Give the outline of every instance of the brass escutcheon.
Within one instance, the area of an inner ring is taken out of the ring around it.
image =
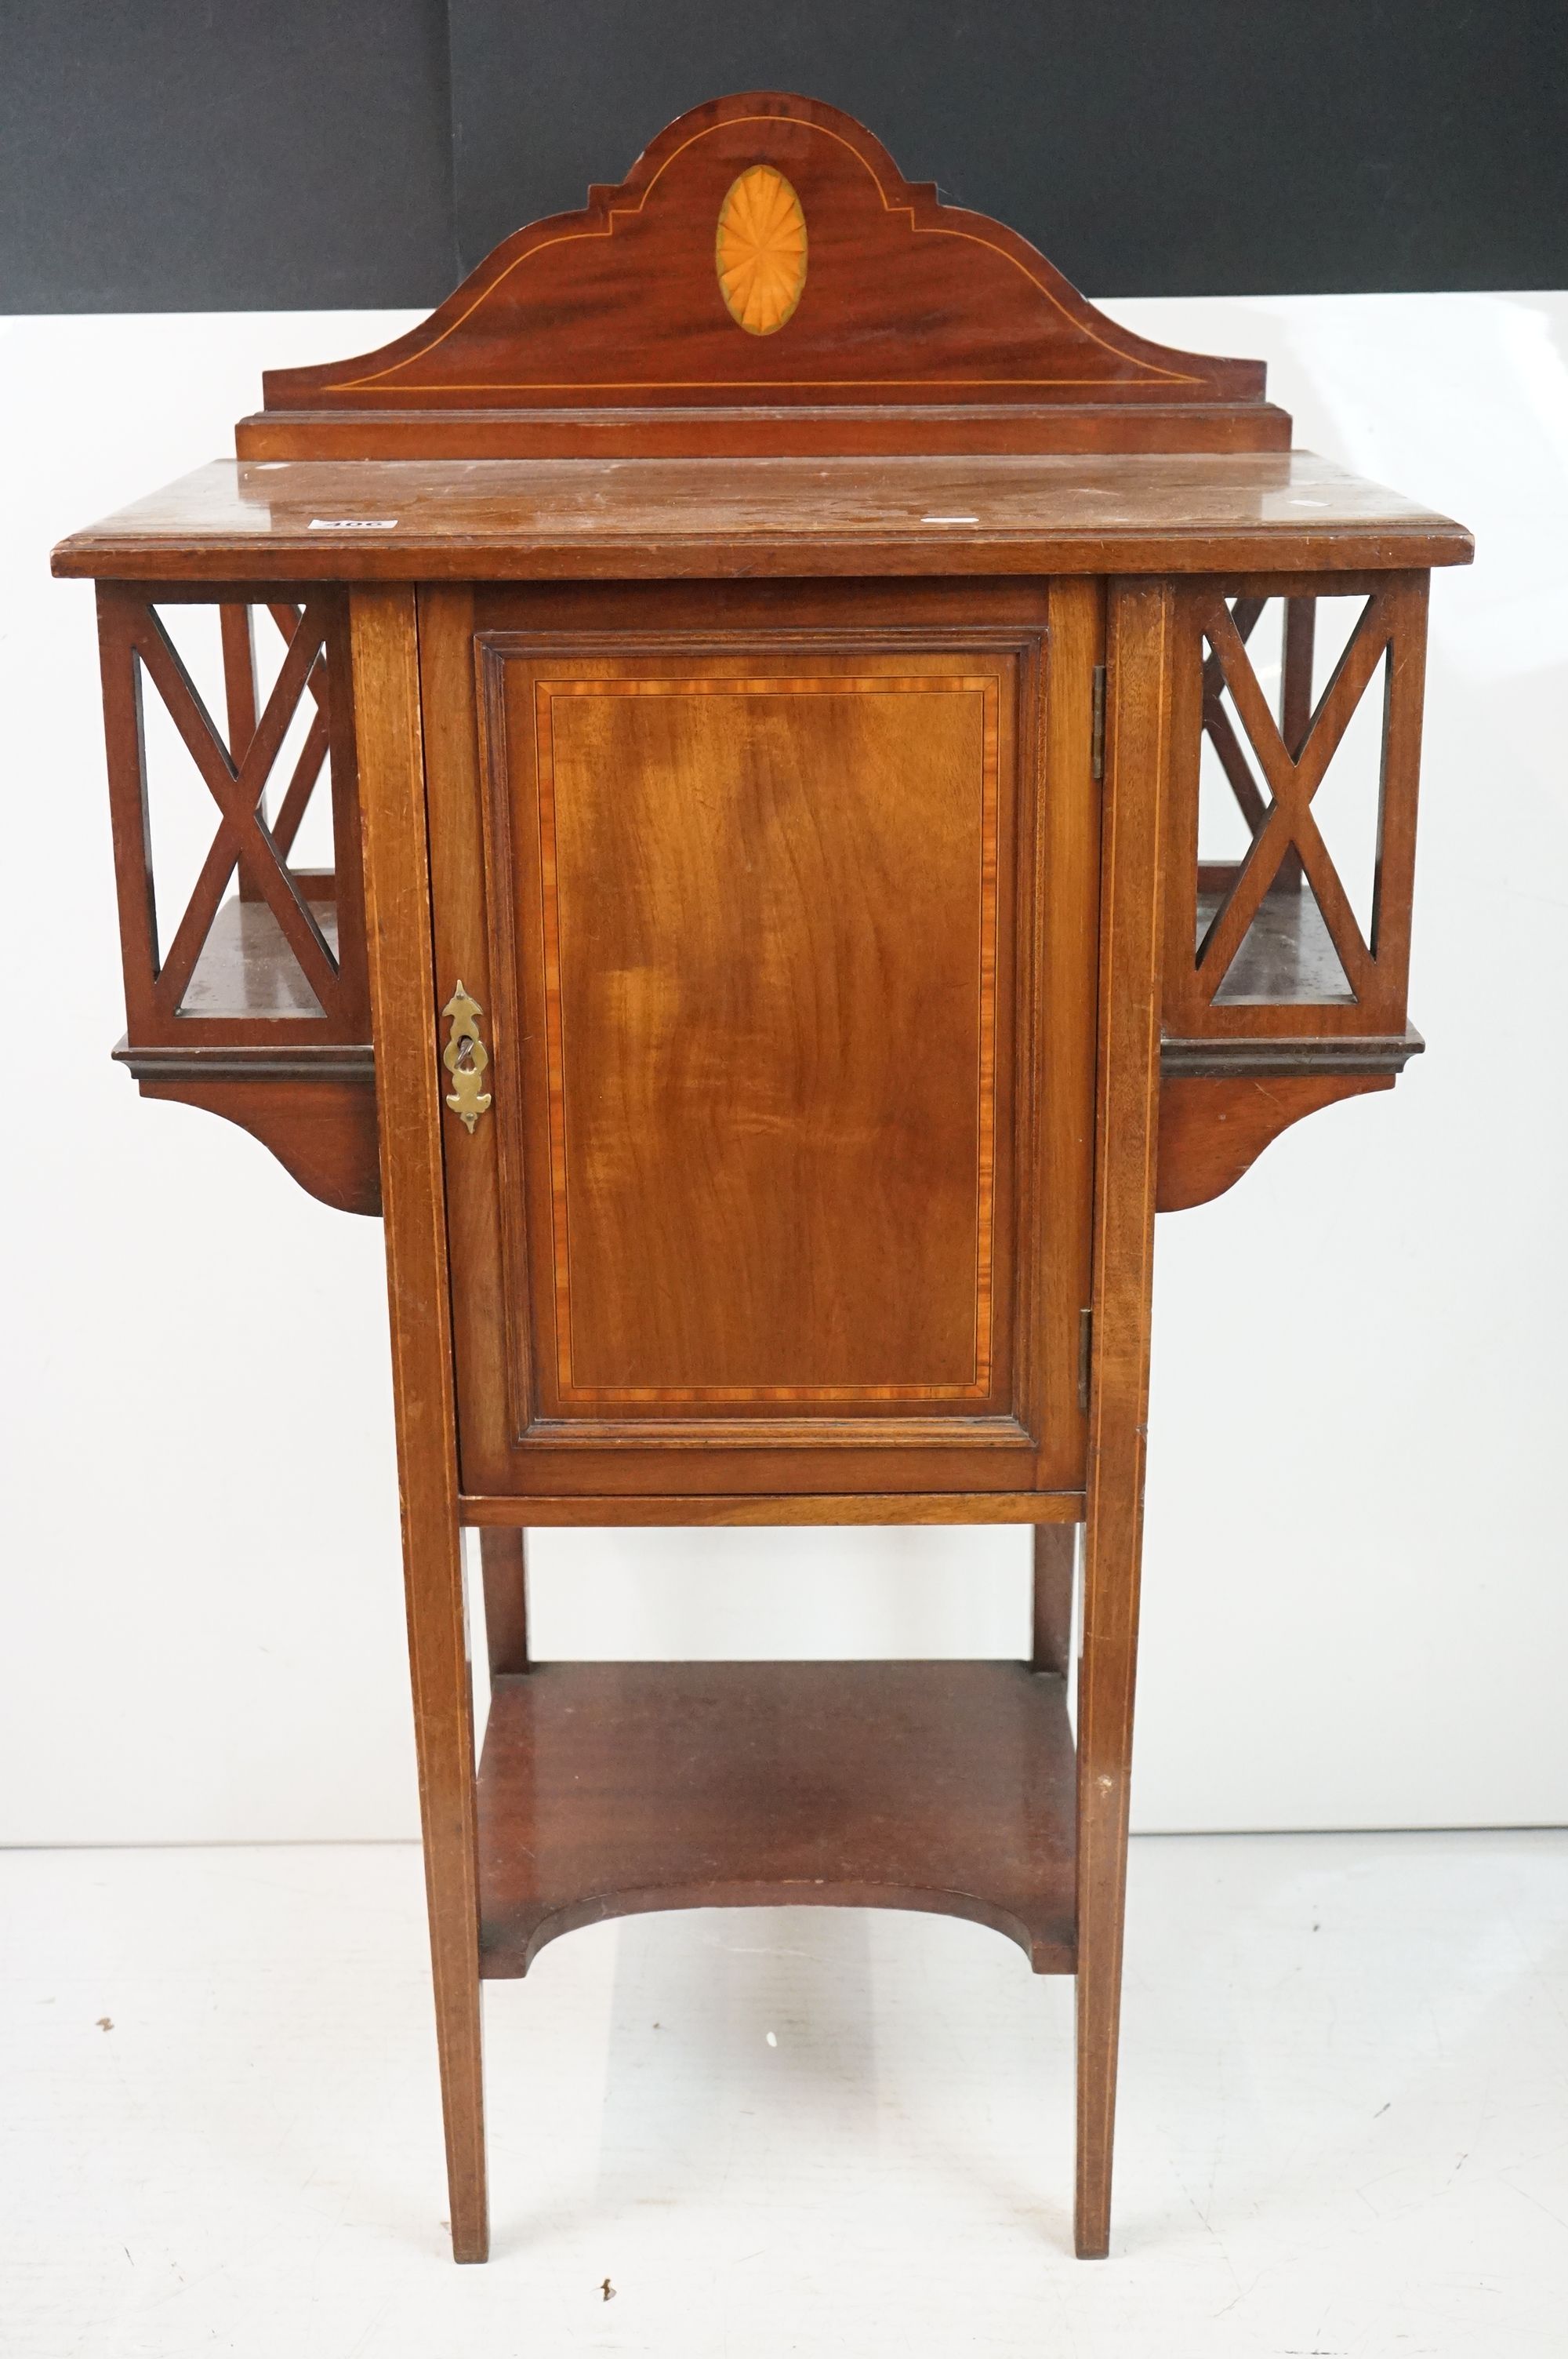
[[[445,1098],[448,1107],[459,1115],[471,1136],[478,1117],[490,1109],[492,1096],[480,1085],[490,1059],[477,1027],[482,1009],[467,993],[460,980],[441,1015],[451,1021],[449,1039],[441,1060],[453,1082],[453,1092]]]

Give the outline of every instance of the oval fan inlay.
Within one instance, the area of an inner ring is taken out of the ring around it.
[[[806,280],[807,255],[806,224],[799,200],[789,181],[771,167],[757,165],[741,173],[730,186],[719,212],[715,255],[719,286],[730,315],[746,332],[761,336],[773,333],[787,322],[799,302]]]

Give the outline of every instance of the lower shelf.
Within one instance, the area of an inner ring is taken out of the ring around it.
[[[552,1663],[495,1680],[479,1781],[481,1973],[519,1976],[550,1939],[619,1915],[694,1907],[815,1904],[894,1908],[959,1916],[990,1926],[1021,1944],[1037,1973],[1074,1971],[1075,1757],[1063,1679],[1010,1662]]]

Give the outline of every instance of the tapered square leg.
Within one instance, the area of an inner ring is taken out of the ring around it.
[[[1158,582],[1114,583],[1108,612],[1108,719],[1102,869],[1102,973],[1098,1121],[1102,1159],[1098,1172],[1083,1623],[1077,1743],[1077,2158],[1075,2244],[1082,2258],[1108,2253],[1144,1469],[1159,1108],[1162,873],[1170,732],[1171,586]]]
[[[1070,1667],[1073,1597],[1077,1532],[1076,1523],[1037,1524],[1033,1528],[1033,1551],[1032,1667],[1034,1670],[1066,1676]]]
[[[355,712],[363,828],[367,924],[410,1659],[454,2258],[481,2262],[488,2251],[481,2057],[474,1743],[462,1577],[441,1132],[443,1114],[435,1031],[437,1000],[427,918],[429,895],[414,592],[396,588],[354,590],[351,612]]]
[[[459,2262],[481,2262],[489,2256],[483,2102],[481,1982],[479,1973],[475,1787],[470,1691],[468,1667],[460,1644],[454,1651],[424,1625],[423,1604],[416,1604],[416,1589],[439,1579],[439,1567],[407,1565],[411,1664],[414,1684],[423,1840],[453,2256]]]
[[[525,1533],[517,1527],[483,1527],[480,1534],[489,1669],[492,1679],[525,1672],[530,1669],[527,1620]]]

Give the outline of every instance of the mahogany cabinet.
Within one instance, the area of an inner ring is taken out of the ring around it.
[[[826,105],[765,92],[704,105],[662,133],[622,185],[507,241],[421,329],[362,359],[271,377],[237,452],[61,545],[56,571],[96,578],[131,1069],[144,1093],[202,1104],[255,1134],[324,1202],[385,1220],[411,1652],[456,2256],[486,2252],[478,1989],[572,1927],[638,1908],[798,1901],[954,1911],[994,1927],[1078,1985],[1078,2250],[1107,2251],[1155,1213],[1221,1193],[1284,1125],[1336,1099],[1388,1088],[1419,1042],[1405,1011],[1428,577],[1470,550],[1461,527],[1291,448],[1258,364],[1166,351],[1118,330],[1016,235],[906,182],[866,131]],[[1035,1640],[1022,1663],[531,1665],[523,1536],[529,1525],[936,1521],[1034,1527]],[[175,893],[159,873],[160,762],[211,802],[212,848]],[[460,1543],[480,1529],[492,1704],[475,1765]],[[1080,1556],[1076,1727],[1066,1701]]]

